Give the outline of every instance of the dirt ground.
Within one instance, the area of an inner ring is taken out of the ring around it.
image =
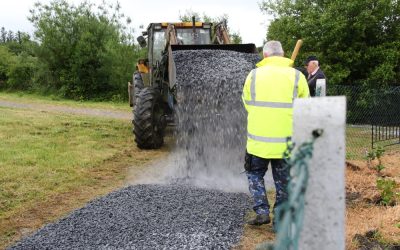
[[[361,246],[359,240],[354,239],[356,235],[367,235],[371,241],[377,241],[383,244],[400,246],[400,151],[393,151],[385,154],[382,158],[382,163],[385,168],[379,173],[375,168],[378,164],[377,159],[369,163],[366,160],[362,161],[349,161],[347,165],[346,178],[346,200],[347,204],[346,219],[346,245],[348,249],[357,249]],[[389,206],[381,206],[381,192],[377,187],[376,183],[378,178],[383,178],[396,181],[396,185],[393,191],[395,196],[397,194],[396,203]]]
[[[347,162],[346,175],[346,249],[352,250],[357,249],[388,249],[389,246],[400,247],[400,197],[398,197],[397,202],[394,206],[383,206],[379,204],[381,198],[381,194],[376,185],[376,180],[381,177],[389,178],[395,180],[397,185],[394,191],[400,193],[400,151],[393,151],[385,154],[382,158],[382,164],[386,167],[379,173],[373,168],[379,163],[375,160],[368,164],[366,160]],[[258,244],[267,241],[272,242],[275,237],[271,225],[264,225],[260,227],[245,225],[244,232],[241,242],[233,250],[252,250],[256,248]],[[270,201],[275,200],[271,194]],[[249,217],[254,215],[249,213]]]

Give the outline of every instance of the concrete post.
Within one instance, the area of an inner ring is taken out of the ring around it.
[[[309,165],[309,177],[307,190],[305,198],[305,206],[303,226],[300,236],[299,249],[310,250],[345,250],[345,134],[346,116],[346,101],[345,97],[322,97],[320,98],[296,99],[294,103],[294,130],[293,141],[298,145],[311,138],[311,132],[315,129],[323,128],[323,135],[315,141],[313,157]]]

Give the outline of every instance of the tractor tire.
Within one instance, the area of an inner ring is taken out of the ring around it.
[[[137,145],[140,149],[158,149],[163,145],[164,141],[164,131],[166,126],[166,122],[165,117],[163,110],[159,92],[155,89],[151,87],[144,87],[136,96],[136,103],[134,111],[133,122],[133,132],[135,136],[135,141]]]

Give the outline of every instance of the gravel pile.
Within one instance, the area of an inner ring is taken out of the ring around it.
[[[177,164],[179,168],[178,175],[188,179],[190,183],[197,182],[196,185],[228,190],[247,191],[246,177],[240,174],[243,170],[246,136],[246,112],[242,103],[242,90],[246,77],[260,59],[258,55],[224,50],[193,50],[191,51],[174,51],[173,54],[177,72],[177,92],[179,104],[176,110],[178,119],[177,134],[177,151],[184,156]]]
[[[8,249],[229,249],[239,241],[242,231],[243,218],[247,210],[249,203],[247,195],[238,193],[226,193],[214,190],[201,189],[189,186],[175,185],[138,185],[128,187],[91,202],[84,207],[75,211],[68,216],[55,223],[47,225],[30,237],[24,239]]]

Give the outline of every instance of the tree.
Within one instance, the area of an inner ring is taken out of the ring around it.
[[[203,13],[202,17],[201,14],[192,10],[188,9],[182,14],[179,11],[179,20],[182,22],[192,22],[192,19],[194,16],[196,21],[211,22],[211,18],[204,13]]]
[[[37,58],[32,56],[25,52],[21,52],[18,56],[15,56],[14,63],[10,64],[8,68],[7,77],[8,78],[6,86],[11,89],[28,90],[32,89],[33,85],[34,77],[38,67]]]
[[[15,57],[9,50],[6,46],[2,45],[0,45],[0,59],[1,57],[0,64],[0,86],[1,88],[5,87],[5,83],[8,79],[8,74],[10,66],[15,61]]]
[[[298,39],[303,38],[304,44],[298,62],[303,62],[306,56],[313,54],[318,56],[328,77],[331,84],[365,84],[369,86],[382,87],[392,84],[400,84],[400,35],[400,5],[398,0],[354,0],[350,1],[338,0],[325,1],[321,0],[299,0],[295,1],[283,0],[266,0],[261,5],[261,9],[266,13],[275,17],[268,28],[267,40],[278,40],[282,42],[285,51],[290,52]]]
[[[235,33],[230,33],[231,42],[234,44],[241,44],[242,42],[242,38],[239,33],[237,33],[233,32]]]
[[[9,32],[8,30],[7,39],[6,38],[7,42],[11,42],[14,41],[15,37],[14,38],[14,33],[10,30]]]
[[[1,43],[6,43],[7,39],[7,33],[4,27],[2,27],[0,33],[1,39]]]
[[[232,43],[237,44],[243,43],[242,42],[242,38],[240,35],[240,33],[232,31],[228,24],[229,18],[230,17],[226,14],[222,14],[221,16],[213,17],[209,16],[205,13],[201,14],[192,10],[186,10],[183,14],[179,14],[179,17],[180,21],[185,22],[190,22],[192,21],[192,17],[195,17],[195,20],[205,22],[209,22],[215,24],[222,22],[226,22],[226,23],[228,30],[229,35]]]
[[[14,33],[13,31],[6,31],[3,26],[1,30],[1,39],[0,43],[1,43],[7,47],[13,54],[17,55],[23,52],[25,52],[34,57],[34,53],[33,48],[38,44],[30,39],[30,35],[27,33],[18,31]],[[16,34],[11,40],[7,38],[8,34]]]
[[[124,96],[127,81],[130,80],[136,58],[135,51],[136,46],[133,42],[133,37],[122,21],[124,15],[120,13],[120,4],[112,5],[104,3],[98,6],[85,2],[78,6],[70,5],[66,0],[56,0],[47,4],[36,3],[31,12],[29,19],[34,25],[36,39],[41,43],[36,52],[40,62],[46,67],[41,68],[42,75],[37,77],[43,80],[44,87],[52,89],[64,96],[77,99],[97,99],[110,98],[115,95]]]

